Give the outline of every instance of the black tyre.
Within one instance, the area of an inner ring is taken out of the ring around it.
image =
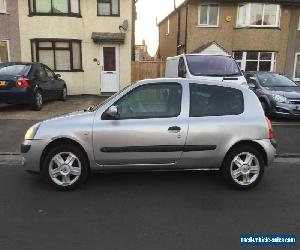
[[[85,154],[80,147],[74,144],[63,144],[55,147],[48,152],[43,162],[42,168],[42,172],[45,177],[51,185],[60,190],[66,191],[75,189],[85,183],[89,175],[89,169],[88,160]]]
[[[64,86],[60,97],[59,100],[64,101],[68,100],[67,99],[67,90],[66,86]]]
[[[41,91],[39,90],[37,90],[34,95],[34,101],[33,99],[32,109],[36,111],[40,111],[42,109],[43,103],[43,96]]]
[[[255,147],[246,145],[241,145],[243,146],[238,146],[232,149],[227,155],[223,163],[221,170],[224,177],[227,182],[230,186],[240,190],[248,190],[256,186],[260,182],[264,172],[264,163],[263,158],[261,154]]]

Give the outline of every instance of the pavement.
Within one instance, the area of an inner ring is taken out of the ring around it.
[[[300,235],[300,198],[299,187],[300,167],[293,164],[275,164],[271,167],[266,169],[263,180],[255,189],[245,192],[233,190],[227,187],[220,176],[215,172],[196,172],[122,173],[98,174],[92,175],[87,184],[80,189],[70,192],[58,192],[48,185],[38,176],[26,174],[20,166],[4,166],[0,168],[0,250],[19,249],[62,249],[66,250],[87,249],[152,249],[174,250],[211,249],[221,250],[252,249],[256,248],[239,247],[239,240],[240,234],[294,234],[297,239],[297,246],[290,249],[300,249],[299,239]],[[268,249],[288,249],[284,247],[268,247]]]

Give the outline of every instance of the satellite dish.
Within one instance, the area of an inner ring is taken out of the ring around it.
[[[129,30],[128,29],[128,25],[129,26],[128,20],[124,20],[122,24],[122,25],[119,26],[119,30],[121,31],[121,29],[125,31]]]

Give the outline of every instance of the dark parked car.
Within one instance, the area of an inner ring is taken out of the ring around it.
[[[300,89],[299,85],[287,77],[283,75],[277,73],[263,72],[246,72],[245,75],[250,88],[253,90],[258,97],[267,116],[282,117],[300,117]]]
[[[67,94],[67,89],[65,81],[61,79],[59,74],[55,74],[48,66],[40,63],[22,63],[13,62],[9,63],[0,63],[0,103],[17,104],[21,103],[30,104],[34,110],[41,110],[44,101],[53,99],[66,100]]]

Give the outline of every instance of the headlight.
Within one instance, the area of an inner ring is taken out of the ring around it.
[[[23,139],[28,140],[33,140],[41,124],[42,123],[38,123],[34,125],[28,129],[25,135],[25,138]]]
[[[284,96],[276,94],[273,94],[272,96],[274,101],[278,102],[279,103],[288,103],[288,99]]]

